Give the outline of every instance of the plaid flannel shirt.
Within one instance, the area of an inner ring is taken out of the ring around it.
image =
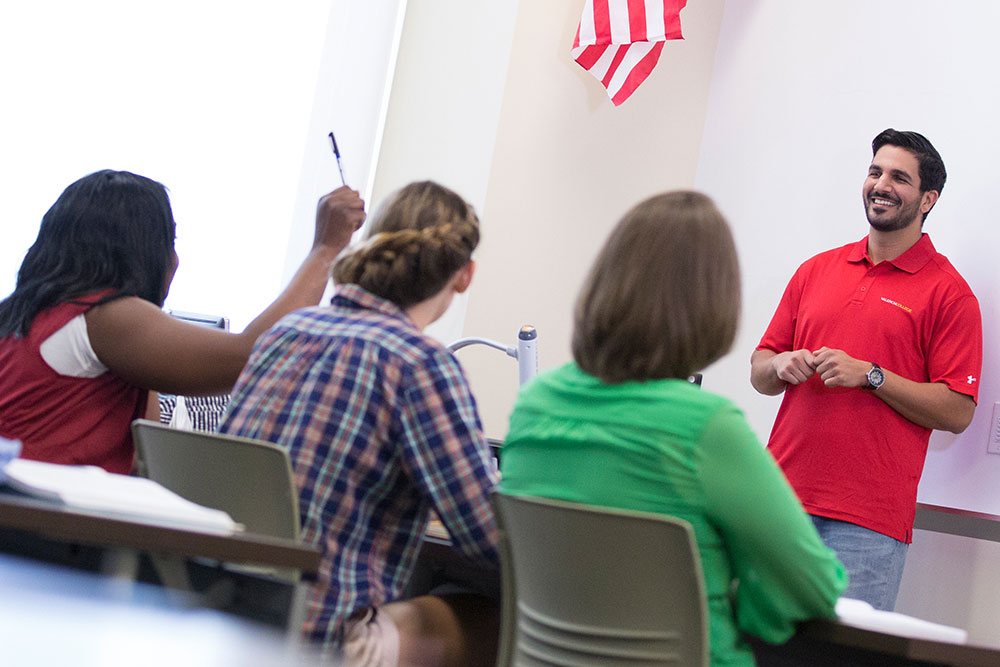
[[[303,539],[322,548],[320,572],[309,599],[304,631],[311,639],[328,644],[335,641],[344,619],[355,610],[397,599],[412,573],[431,510],[436,512],[450,533],[456,549],[480,563],[498,566],[498,536],[488,496],[498,479],[473,398],[457,360],[442,344],[422,334],[400,308],[354,285],[342,285],[328,307],[307,308],[288,315],[258,340],[253,353],[238,381],[220,432],[275,442],[289,452],[299,493]]]

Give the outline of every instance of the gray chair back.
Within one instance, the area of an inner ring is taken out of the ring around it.
[[[700,558],[690,523],[659,514],[632,512],[538,498],[493,493],[502,539],[503,610],[499,666],[503,667],[536,665],[557,666],[665,666],[702,667],[708,664],[707,605]]]
[[[225,511],[249,532],[295,540],[299,539],[298,497],[287,452],[272,443],[220,434],[175,429],[153,421],[135,420],[131,426],[140,466],[146,476],[194,503]]]

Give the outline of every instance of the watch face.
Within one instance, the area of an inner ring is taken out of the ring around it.
[[[868,373],[867,376],[869,382],[873,388],[879,388],[884,382],[885,376],[881,369],[877,367],[873,367]]]

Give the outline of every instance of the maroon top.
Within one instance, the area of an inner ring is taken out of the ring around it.
[[[45,362],[40,353],[41,344],[76,316],[86,312],[109,291],[103,291],[82,298],[72,303],[63,303],[42,312],[34,319],[27,338],[11,336],[0,339],[0,436],[22,441],[22,458],[65,464],[91,464],[112,472],[128,474],[132,469],[134,450],[130,430],[131,421],[145,414],[148,392],[107,371],[95,378],[82,378],[60,375]]]

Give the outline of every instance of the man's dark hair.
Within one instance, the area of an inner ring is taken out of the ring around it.
[[[941,156],[927,138],[917,132],[909,131],[900,131],[890,128],[881,132],[873,139],[872,144],[873,157],[883,145],[889,145],[896,146],[909,151],[917,158],[919,166],[920,188],[921,193],[933,190],[940,193],[943,189],[947,176],[945,167]]]
[[[0,338],[11,335],[26,336],[36,315],[47,308],[105,290],[109,293],[97,302],[104,303],[125,296],[137,296],[162,307],[166,294],[166,277],[171,265],[175,234],[175,225],[166,189],[158,182],[129,172],[104,170],[89,175],[68,186],[43,218],[36,241],[28,251],[19,270],[15,291],[0,303]]]

